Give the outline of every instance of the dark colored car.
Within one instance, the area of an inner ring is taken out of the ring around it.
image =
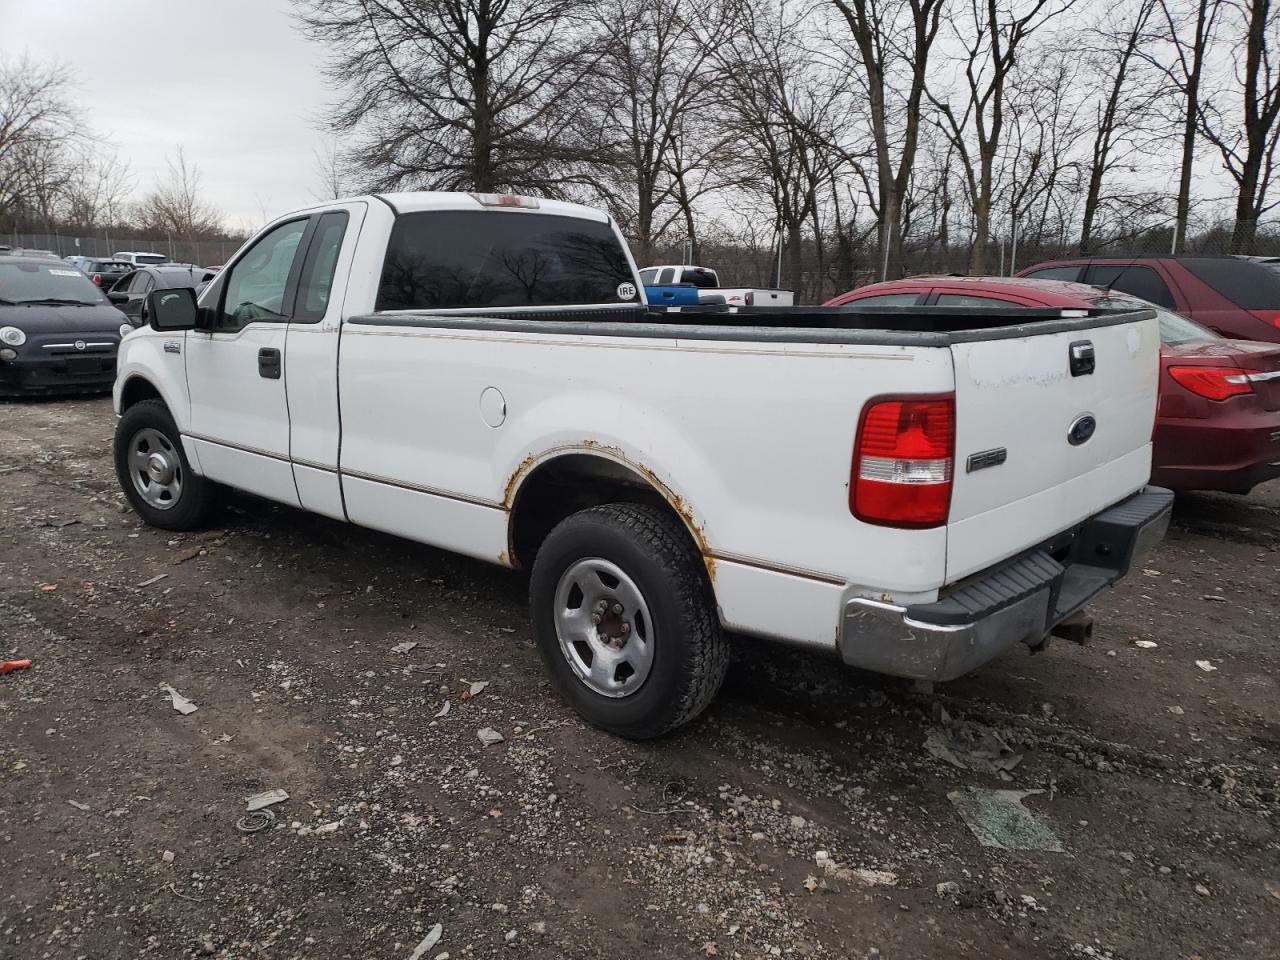
[[[82,258],[82,262],[78,266],[94,283],[105,291],[109,290],[120,278],[134,269],[133,265],[125,261],[108,259]]]
[[[167,264],[134,268],[118,279],[107,294],[112,303],[125,313],[131,325],[140,326],[144,323],[143,311],[146,295],[154,289],[193,288],[198,292],[215,276],[214,272],[192,264]]]
[[[1023,278],[936,277],[894,281],[860,288],[829,301],[828,306],[856,303],[883,306],[942,305],[1055,307],[1065,309],[1156,309],[1162,345],[1159,402],[1154,434],[1152,483],[1178,490],[1217,490],[1244,494],[1260,483],[1280,476],[1280,346],[1262,342],[1227,339],[1173,312],[1115,291],[1069,282]]]
[[[1246,340],[1280,342],[1280,272],[1264,261],[1232,256],[1181,256],[1074,258],[1041,263],[1018,272],[1021,277],[1081,282],[1135,296],[1174,311],[1225,336]]]
[[[129,328],[123,315],[83,273],[61,261],[0,255],[0,395],[9,396],[66,392],[97,392],[109,390],[114,382],[118,344]]]

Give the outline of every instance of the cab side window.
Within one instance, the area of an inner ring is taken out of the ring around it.
[[[328,309],[336,266],[348,220],[348,214],[344,211],[336,211],[322,214],[311,240],[299,283],[298,303],[293,316],[293,321],[310,322],[318,321],[324,317]]]
[[[851,306],[909,306],[917,304],[921,297],[920,293],[908,292],[900,293],[882,294],[850,300],[842,305]]]
[[[943,306],[988,307],[1014,307],[1021,305],[996,298],[967,294],[959,294],[941,293],[936,300],[936,305]]]
[[[1040,279],[1046,279],[1077,282],[1080,278],[1081,266],[1059,266],[1030,271],[1021,275],[1027,278]]]
[[[300,243],[306,230],[308,220],[304,218],[279,225],[260,238],[230,269],[225,284],[221,307],[218,313],[215,330],[223,332],[240,330],[249,323],[257,321],[283,322],[288,320],[293,305],[285,302],[290,280]]]
[[[1170,289],[1156,271],[1148,267],[1123,264],[1093,264],[1088,269],[1087,283],[1131,295],[1168,308],[1176,308],[1176,303]]]

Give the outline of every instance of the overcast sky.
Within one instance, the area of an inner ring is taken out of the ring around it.
[[[313,155],[325,140],[318,124],[329,95],[320,75],[322,51],[297,35],[286,0],[0,0],[0,55],[10,59],[26,51],[38,61],[62,61],[75,71],[78,99],[92,128],[109,139],[135,174],[139,194],[166,172],[166,160],[181,144],[200,169],[206,193],[231,225],[251,229],[280,213],[315,201],[312,191],[320,188]]]

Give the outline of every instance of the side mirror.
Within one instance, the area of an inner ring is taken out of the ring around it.
[[[130,296],[126,293],[112,290],[107,293],[108,299],[114,304],[122,304],[128,302]]]
[[[147,321],[151,328],[160,331],[173,331],[194,329],[196,325],[197,309],[194,291],[189,288],[181,288],[155,290],[148,294],[145,301]]]

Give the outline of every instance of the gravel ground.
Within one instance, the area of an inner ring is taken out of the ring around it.
[[[1280,699],[1278,693],[1280,489],[1180,499],[1169,538],[1130,580],[1095,604],[1096,639],[1084,648],[1057,640],[1040,656],[1013,655],[931,694],[791,650],[738,639],[727,685],[703,719],[660,743],[632,744],[587,728],[553,696],[529,634],[523,576],[248,498],[235,498],[207,532],[176,536],[147,528],[123,507],[110,464],[111,405],[95,400],[6,404],[0,434],[0,659],[32,657],[35,666],[0,679],[0,958],[270,957],[343,958],[531,957],[1274,958],[1280,954]],[[970,787],[1026,791],[1025,808],[1057,836],[1062,853],[982,847],[947,796]],[[289,792],[266,831],[239,833],[247,796],[276,787]],[[165,683],[199,706],[188,716],[174,710]],[[477,732],[487,726],[505,739],[485,746]]]

